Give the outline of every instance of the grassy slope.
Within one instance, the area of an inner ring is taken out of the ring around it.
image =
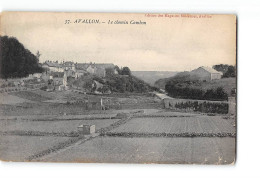
[[[223,87],[224,90],[230,95],[231,90],[232,88],[236,88],[236,78],[223,78],[219,80],[216,80],[208,82],[203,82],[201,87],[203,90],[215,88],[219,87]]]
[[[120,75],[115,75],[107,76],[104,78],[100,78],[96,76],[90,75],[86,75],[79,78],[80,79],[73,80],[73,79],[68,82],[71,86],[72,83],[75,87],[76,86],[81,88],[88,89],[90,92],[92,88],[92,85],[91,85],[94,79],[95,80],[99,82],[99,83],[107,85],[112,92],[122,92],[121,89],[125,87],[125,91],[123,92],[143,92],[152,91],[152,89],[150,85],[144,81],[134,76]],[[86,84],[87,82],[87,86]]]

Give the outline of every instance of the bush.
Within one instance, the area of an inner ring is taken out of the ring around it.
[[[224,91],[222,87],[218,87],[217,89],[209,89],[206,91],[201,90],[201,89],[192,88],[185,86],[187,87],[184,87],[179,84],[167,84],[165,87],[165,89],[169,95],[170,96],[176,98],[192,99],[203,100],[211,100],[216,101],[221,100],[228,100],[228,94]]]
[[[194,111],[206,113],[214,113],[223,114],[227,114],[228,112],[229,105],[226,103],[216,103],[206,102],[200,103],[197,101],[193,102],[189,101],[187,102],[183,102],[177,103],[175,104],[175,108],[182,109],[190,109]]]
[[[30,74],[43,72],[43,70],[39,65],[37,57],[33,54],[20,43],[16,38],[4,36],[2,38],[0,35],[0,77],[5,79],[9,78],[24,77],[28,76]]]

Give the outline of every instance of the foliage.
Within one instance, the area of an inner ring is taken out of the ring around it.
[[[223,73],[223,78],[234,77],[236,77],[236,70],[235,66],[224,64],[220,64],[218,65],[214,65],[213,67],[214,69]]]
[[[225,78],[232,77],[236,77],[236,71],[235,66],[229,66],[227,72],[223,74],[224,79]]]
[[[131,76],[131,72],[129,68],[127,67],[123,67],[121,71],[121,75],[127,75]]]
[[[128,67],[123,67],[121,71],[119,68],[117,70],[119,74],[118,75],[114,73],[114,69],[107,68],[106,71],[106,77],[102,78],[99,77],[91,74],[84,75],[78,79],[71,83],[75,86],[81,87],[86,89],[90,91],[93,91],[93,87],[92,85],[94,81],[94,80],[102,84],[103,85],[102,89],[95,89],[101,92],[109,92],[107,91],[123,93],[126,92],[132,92],[143,93],[155,90],[159,90],[157,88],[153,88],[148,84],[141,80],[133,76],[128,75],[132,73]]]
[[[37,61],[38,63],[41,55],[39,51],[37,51],[36,54]]]
[[[169,96],[177,98],[191,99],[206,100],[226,100],[228,99],[228,95],[227,94],[223,89],[222,87],[219,87],[215,89],[209,89],[205,91],[201,89],[195,88],[191,88],[187,85],[183,87],[183,83],[178,83],[174,84],[166,84],[165,89],[169,95]]]
[[[112,91],[117,92],[122,92],[120,93],[127,92],[144,92],[151,91],[152,89],[150,86],[143,81],[133,76],[127,76],[115,75],[113,76],[108,76],[106,79],[106,85],[110,87]]]
[[[189,101],[187,102],[183,102],[177,103],[175,104],[175,108],[182,109],[193,109],[191,110],[205,113],[211,113],[226,114],[228,113],[228,109],[229,107],[227,103],[216,103],[206,102],[200,103],[197,101],[193,102]]]
[[[29,74],[38,73],[43,71],[43,69],[39,66],[37,57],[33,54],[20,43],[16,38],[4,36],[0,36],[0,52],[1,50],[0,59],[0,74],[1,78],[6,78],[25,77],[29,75]]]
[[[160,79],[155,82],[155,86],[161,88],[165,89],[166,84],[171,84],[180,83],[178,84],[185,83],[198,83],[200,78],[196,75],[189,73],[191,72],[183,71],[185,72],[180,72],[175,75],[175,76],[167,78]]]
[[[121,69],[116,65],[114,68],[118,73],[119,74],[121,74]]]
[[[48,73],[53,76],[55,78],[63,78],[64,74],[64,72],[55,72],[52,71]]]
[[[109,76],[110,75],[114,75],[115,73],[113,68],[106,68],[105,71],[106,71],[106,75]]]

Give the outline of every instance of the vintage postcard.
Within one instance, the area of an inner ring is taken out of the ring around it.
[[[180,164],[234,164],[236,157],[236,93],[237,89],[236,44],[236,15],[195,14],[111,13],[13,12],[2,12],[0,27],[0,153],[1,161],[30,162],[64,162],[109,163],[147,163]]]

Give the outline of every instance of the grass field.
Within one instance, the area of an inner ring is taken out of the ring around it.
[[[29,91],[21,91],[17,92],[14,92],[10,94],[21,98],[22,98],[33,101],[41,102],[46,100],[50,100],[51,98],[41,95],[40,94]]]
[[[12,105],[24,103],[32,102],[32,101],[22,98],[12,95],[0,93],[0,105]]]
[[[133,119],[127,123],[113,130],[112,132],[147,133],[175,133],[173,134],[180,133],[186,133],[184,132],[193,133],[220,133],[235,132],[235,128],[228,122],[226,120],[219,116],[205,116],[197,115],[199,116],[187,117],[173,117],[165,118],[161,117],[151,118],[137,118]]]
[[[37,153],[61,142],[63,142],[69,139],[70,138],[64,137],[52,137],[24,136],[0,136],[0,158],[1,160],[10,161],[26,161],[25,159],[31,155],[35,153]]]
[[[179,163],[186,164],[184,163],[211,164],[229,164],[235,161],[235,138],[131,138],[109,137],[99,137],[94,139],[73,147],[62,152],[58,153],[50,158],[46,157],[41,161],[62,162],[93,162],[124,163]]]
[[[103,119],[101,120],[74,120],[50,121],[33,121],[27,120],[29,121],[23,120],[18,120],[20,121],[12,120],[0,120],[0,131],[4,132],[7,131],[31,131],[50,132],[64,132],[68,133],[73,131],[77,131],[77,127],[80,125],[84,124],[89,125],[95,125],[97,130],[98,129],[111,125],[113,123],[118,121],[120,119]]]

